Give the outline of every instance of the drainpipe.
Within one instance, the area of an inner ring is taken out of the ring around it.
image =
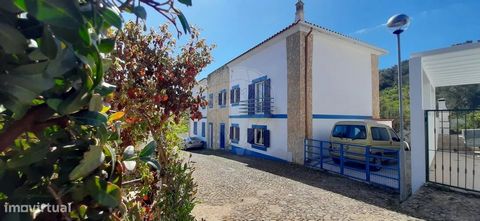
[[[313,30],[313,28],[311,27],[309,32],[308,33],[305,37],[305,47],[304,70],[305,68],[304,72],[305,86],[304,85],[305,98],[304,103],[305,107],[305,134],[307,139],[311,139],[311,134],[309,134],[308,126],[307,121],[308,123],[308,114],[307,116],[308,110],[308,104],[307,100],[308,90],[307,86],[308,84],[307,80],[308,70],[308,47],[309,47],[308,43],[308,39],[311,34]]]

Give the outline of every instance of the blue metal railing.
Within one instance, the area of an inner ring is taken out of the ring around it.
[[[305,139],[304,144],[304,165],[311,168],[324,170],[358,180],[395,190],[399,192],[400,190],[400,150],[383,147],[377,147],[348,144],[336,143],[325,141],[309,139]]]

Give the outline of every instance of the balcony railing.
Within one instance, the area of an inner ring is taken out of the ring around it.
[[[272,98],[261,98],[257,99],[252,99],[244,100],[240,101],[238,105],[239,109],[239,112],[243,114],[250,114],[248,115],[255,114],[270,114],[275,111],[274,110],[274,99]]]

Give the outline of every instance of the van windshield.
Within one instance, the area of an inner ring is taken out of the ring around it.
[[[358,139],[366,139],[366,131],[365,126],[359,125],[336,125],[333,130],[332,132],[332,136],[335,137],[341,138]]]

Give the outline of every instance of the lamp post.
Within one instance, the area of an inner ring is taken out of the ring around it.
[[[399,110],[400,144],[400,165],[402,169],[401,171],[400,190],[400,201],[404,201],[408,196],[408,191],[406,190],[407,176],[406,170],[408,165],[405,164],[405,149],[404,144],[405,140],[404,135],[404,125],[403,102],[402,79],[401,58],[400,35],[403,31],[407,29],[410,23],[410,19],[407,15],[403,14],[395,15],[388,19],[387,23],[387,27],[390,28],[397,37],[398,64],[398,69],[397,67],[398,75],[398,84],[399,106]]]

